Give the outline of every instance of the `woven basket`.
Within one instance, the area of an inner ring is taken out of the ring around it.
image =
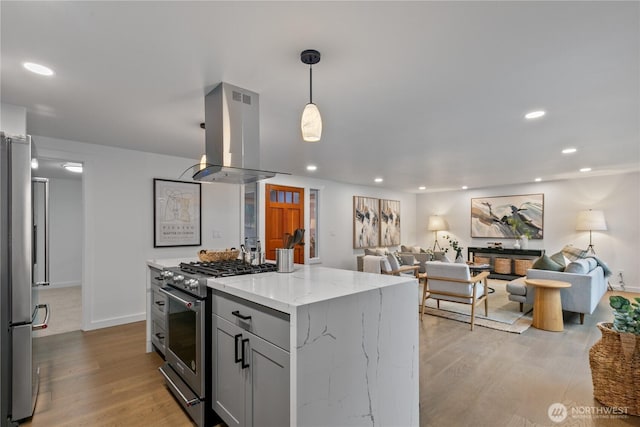
[[[533,260],[527,259],[515,259],[514,262],[514,268],[515,274],[522,276],[526,276],[527,270],[531,268],[533,264]]]
[[[198,252],[199,261],[205,262],[228,261],[237,259],[240,252],[239,250],[232,250],[216,251],[202,250]]]
[[[602,334],[602,338],[589,350],[589,358],[592,375],[594,397],[605,406],[619,408],[631,415],[640,415],[640,365],[640,336],[617,332],[612,329],[612,324],[602,322],[597,324]]]
[[[490,263],[490,259],[489,257],[475,256],[474,254],[473,260],[474,264],[488,264]]]
[[[494,263],[494,269],[495,273],[502,274],[511,274],[511,259],[509,258],[495,258]]]

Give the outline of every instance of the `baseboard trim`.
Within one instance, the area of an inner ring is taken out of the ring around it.
[[[86,331],[105,328],[115,326],[146,320],[146,314],[145,312],[127,316],[118,317],[95,321],[92,321],[85,330]]]
[[[58,282],[52,283],[47,287],[43,288],[43,289],[60,288],[72,287],[77,286],[81,286],[81,281],[68,281],[66,282]]]
[[[620,291],[634,293],[640,293],[640,287],[635,287],[625,286],[624,290],[620,285],[612,285],[612,288],[616,291]]]

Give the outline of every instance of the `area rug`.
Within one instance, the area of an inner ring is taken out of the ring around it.
[[[532,310],[530,306],[525,305],[525,313],[519,312],[519,303],[508,300],[508,294],[506,290],[507,281],[497,280],[489,280],[489,286],[496,291],[488,296],[488,316],[484,317],[484,304],[481,304],[476,307],[476,312],[474,325],[514,333],[520,334],[527,330],[531,325],[532,321]],[[436,306],[436,300],[428,298],[425,307],[425,314],[441,317],[466,323],[470,323],[471,306],[466,304],[454,303],[445,301],[441,301],[439,310]]]

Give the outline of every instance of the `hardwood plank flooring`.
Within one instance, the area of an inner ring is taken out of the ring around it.
[[[549,332],[531,328],[521,335],[479,327],[470,332],[467,324],[447,319],[426,315],[420,325],[420,425],[424,427],[475,426],[535,427],[556,425],[547,417],[547,409],[552,403],[559,402],[569,407],[600,407],[593,398],[588,356],[589,349],[601,336],[595,324],[600,321],[611,321],[612,317],[608,304],[609,293],[600,303],[593,315],[585,317],[585,324],[580,326],[578,315],[565,315],[565,331]],[[24,426],[193,426],[189,419],[165,387],[157,369],[163,361],[157,353],[145,353],[145,326],[143,321],[126,325],[87,332],[76,331],[37,339],[36,344],[41,366],[41,389],[34,417]],[[593,417],[567,420],[561,425],[606,427],[613,426],[640,426],[640,417],[613,419]]]

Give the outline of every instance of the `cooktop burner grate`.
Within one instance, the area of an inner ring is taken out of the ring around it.
[[[200,275],[214,277],[224,277],[275,271],[277,270],[276,264],[266,264],[252,265],[244,263],[242,260],[232,260],[234,261],[202,262],[181,263],[179,267],[182,272],[190,274]]]

